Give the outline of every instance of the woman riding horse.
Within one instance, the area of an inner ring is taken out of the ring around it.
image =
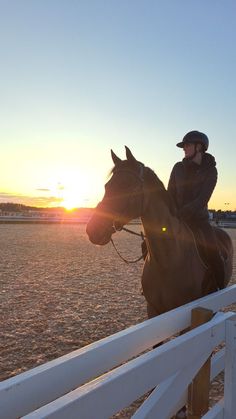
[[[86,230],[91,242],[100,245],[104,245],[110,242],[112,235],[126,224],[132,220],[141,217],[147,244],[148,253],[145,261],[142,276],[142,283],[143,293],[147,302],[147,309],[149,318],[165,312],[194,300],[209,293],[218,290],[211,271],[201,257],[198,250],[193,232],[186,223],[178,217],[178,212],[170,196],[169,192],[165,189],[163,184],[153,171],[137,160],[126,146],[126,160],[122,160],[112,151],[112,158],[115,166],[112,171],[112,176],[105,186],[105,194],[102,200],[97,206],[88,224]],[[232,265],[233,249],[231,239],[224,230],[217,229],[217,242],[225,260],[225,270],[224,287],[228,283],[232,273]]]

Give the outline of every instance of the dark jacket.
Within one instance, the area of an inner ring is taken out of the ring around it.
[[[172,170],[169,181],[168,190],[177,207],[177,213],[182,219],[190,224],[197,224],[208,220],[209,216],[207,206],[209,200],[215,187],[217,180],[217,172],[215,159],[211,154],[205,153],[203,155],[201,166],[192,161],[185,158],[180,162],[176,163]]]

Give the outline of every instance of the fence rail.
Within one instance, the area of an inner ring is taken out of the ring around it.
[[[235,385],[236,381],[234,360],[236,352],[235,343],[236,318],[234,312],[218,313],[208,322],[154,349],[154,345],[174,335],[190,326],[192,309],[200,306],[217,312],[236,301],[236,285],[225,289],[129,328],[92,344],[4,381],[0,385],[0,417],[11,419],[21,417],[32,418],[57,418],[104,419],[109,417],[130,404],[135,400],[152,389],[156,388],[132,417],[136,419],[147,418],[168,419],[186,402],[188,385],[216,346],[225,342],[225,349],[218,352],[211,358],[211,380],[221,371],[225,370],[226,391],[223,400],[202,417],[206,419],[215,418],[234,419],[230,414],[236,407],[233,396],[236,392]]]

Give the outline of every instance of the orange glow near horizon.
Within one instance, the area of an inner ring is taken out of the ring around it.
[[[74,197],[73,196],[70,198],[66,198],[61,202],[61,206],[65,208],[68,212],[72,211],[77,208],[83,206],[81,205],[80,205],[78,200]]]
[[[78,190],[78,188],[74,189],[71,187],[66,187],[68,188],[64,188],[61,192],[60,206],[64,208],[68,211],[84,206],[85,198],[82,192],[83,191]]]

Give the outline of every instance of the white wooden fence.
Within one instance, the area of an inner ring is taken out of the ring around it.
[[[110,417],[152,389],[156,388],[133,415],[133,419],[168,419],[186,402],[188,385],[217,345],[225,341],[225,348],[217,352],[211,359],[211,380],[224,370],[225,376],[225,391],[223,399],[204,415],[204,419],[236,419],[236,315],[232,312],[223,313],[218,311],[236,301],[236,286],[232,286],[208,296],[127,329],[14,377],[0,383],[0,418],[5,419],[19,418],[94,419],[104,419]],[[154,349],[153,345],[185,329],[190,325],[192,309],[199,306],[210,309],[217,313],[210,321]]]

